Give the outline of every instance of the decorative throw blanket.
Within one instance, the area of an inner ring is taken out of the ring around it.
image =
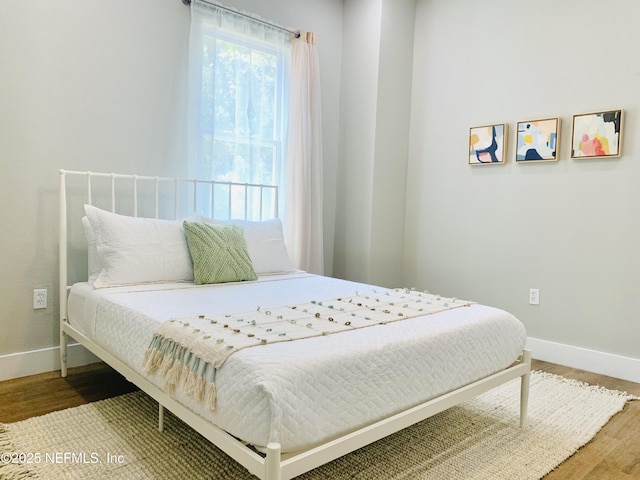
[[[396,289],[364,295],[356,294],[351,296],[267,309],[258,308],[254,311],[237,314],[218,314],[168,320],[157,329],[145,356],[145,370],[149,373],[160,373],[165,379],[165,390],[172,392],[177,386],[200,401],[204,401],[212,411],[216,406],[215,374],[229,356],[244,348],[325,335],[388,323],[470,305],[472,302],[448,298],[408,289]]]

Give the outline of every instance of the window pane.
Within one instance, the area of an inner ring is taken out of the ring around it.
[[[283,84],[286,74],[283,57],[263,43],[240,37],[220,34],[209,34],[203,40],[203,54],[200,121],[200,159],[199,174],[203,179],[283,186],[280,181],[282,166],[284,112]],[[249,215],[254,210],[265,209],[264,200],[261,204],[259,192],[251,192],[246,204]],[[216,215],[221,213],[216,205]],[[258,218],[261,212],[255,211]]]

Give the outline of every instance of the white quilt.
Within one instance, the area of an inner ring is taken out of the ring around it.
[[[279,442],[284,452],[299,450],[341,435],[505,368],[515,360],[525,346],[526,334],[523,325],[511,314],[495,308],[475,304],[471,306],[388,324],[331,335],[243,349],[230,357],[216,375],[218,406],[214,412],[181,392],[175,391],[176,398],[233,435],[259,447],[271,442]],[[381,288],[301,273],[263,277],[257,282],[208,286],[172,284],[93,290],[84,283],[73,286],[69,301],[69,319],[72,324],[142,374],[144,354],[159,324],[169,318],[270,307],[350,294],[372,292]],[[150,377],[158,386],[164,384],[161,377]]]

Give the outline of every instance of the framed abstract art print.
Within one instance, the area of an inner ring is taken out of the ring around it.
[[[516,150],[516,162],[531,162],[554,161],[558,160],[558,144],[560,124],[560,118],[548,118],[546,119],[518,122],[517,127]]]
[[[505,156],[507,128],[507,124],[495,124],[470,128],[469,139],[469,165],[498,164],[505,163]]]
[[[571,158],[577,159],[586,158],[619,157],[621,153],[622,118],[623,114],[623,110],[612,110],[592,113],[573,115]]]

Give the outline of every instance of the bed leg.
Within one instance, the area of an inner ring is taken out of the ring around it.
[[[279,443],[272,442],[267,445],[267,449],[265,465],[265,478],[268,480],[282,480],[281,473],[281,467],[280,463],[281,459],[281,447]]]
[[[67,348],[68,338],[66,334],[61,331],[60,334],[60,351],[61,373],[61,377],[67,377]]]
[[[165,409],[163,405],[159,403],[158,420],[158,430],[161,434],[164,430]]]
[[[527,364],[529,368],[526,374],[521,377],[520,407],[520,428],[525,428],[527,420],[528,405],[530,382],[531,358],[531,352],[526,349],[523,353],[523,363]]]

